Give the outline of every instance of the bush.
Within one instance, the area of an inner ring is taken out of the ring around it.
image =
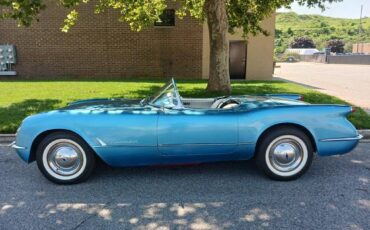
[[[342,40],[334,39],[335,40],[331,40],[327,43],[327,47],[330,48],[332,53],[344,53],[344,50],[345,44]]]
[[[311,38],[305,37],[298,37],[300,38],[296,38],[292,41],[291,45],[291,48],[316,48],[316,46]]]

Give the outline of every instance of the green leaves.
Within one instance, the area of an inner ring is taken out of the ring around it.
[[[62,32],[68,32],[71,27],[74,26],[78,18],[78,12],[76,10],[72,10],[67,16],[67,17],[64,21],[64,26],[61,28]]]
[[[154,25],[154,22],[158,20],[163,11],[167,6],[165,0],[100,0],[96,7],[95,13],[99,13],[103,11],[107,8],[112,8],[120,12],[120,16],[119,19],[120,21],[128,23],[131,29],[135,31],[141,31],[145,27]]]
[[[275,13],[276,9],[283,7],[289,8],[294,1],[295,0],[228,0],[227,7],[229,23],[229,31],[233,32],[235,28],[242,28],[245,36],[249,34],[255,35],[259,33],[263,33],[264,35],[268,35],[268,32],[261,27],[260,22],[271,15],[271,14]],[[324,3],[339,2],[343,0],[296,0],[297,3],[301,5],[305,5],[309,7],[317,6],[323,9],[325,8]]]
[[[183,18],[184,17],[189,13],[190,16],[200,20],[204,20],[205,16],[204,11],[204,4],[205,0],[181,0],[176,2],[180,2],[180,7],[178,8],[176,13],[179,18]]]
[[[146,27],[153,26],[154,22],[158,20],[163,10],[167,8],[167,3],[171,2],[176,2],[176,14],[180,19],[188,15],[201,21],[206,19],[204,5],[205,0],[111,0],[100,0],[92,2],[88,0],[58,0],[57,2],[63,7],[72,9],[65,20],[61,30],[65,32],[77,23],[78,15],[76,8],[80,3],[91,4],[95,4],[95,13],[103,12],[105,9],[110,8],[120,12],[119,20],[129,24],[132,30],[139,31]],[[284,7],[289,7],[294,0],[227,0],[226,4],[228,16],[229,27],[229,31],[233,32],[235,28],[242,28],[245,36],[252,34],[262,33],[266,35],[269,34],[260,26],[260,22],[275,12],[277,8]],[[29,26],[37,17],[41,10],[45,8],[44,0],[0,0],[0,18],[11,18],[17,20],[19,25]],[[342,0],[296,0],[299,4],[311,7],[316,6],[324,8],[326,3],[337,2]]]
[[[336,18],[314,15],[299,15],[292,13],[278,13],[276,19],[276,29],[275,38],[276,44],[275,48],[277,53],[283,53],[294,38],[303,36],[312,38],[316,45],[318,50],[328,47],[328,41],[337,39],[341,40],[345,43],[344,50],[346,52],[352,52],[352,44],[359,41],[364,42],[370,42],[370,18],[366,18],[362,19],[363,31],[359,35],[359,19],[352,19]]]
[[[18,0],[14,1],[10,0],[0,0],[0,17],[1,19],[10,18],[16,20],[19,26],[22,25],[29,26],[33,20],[38,20],[37,17],[41,10],[45,8],[45,6],[42,1],[43,0]]]

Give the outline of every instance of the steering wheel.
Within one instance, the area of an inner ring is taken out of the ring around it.
[[[224,109],[230,109],[235,107],[239,105],[239,104],[240,103],[235,100],[232,99],[228,100],[224,102],[219,105],[219,108]]]

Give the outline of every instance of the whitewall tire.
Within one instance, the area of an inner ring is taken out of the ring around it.
[[[45,177],[55,183],[64,184],[70,184],[82,182],[89,177],[93,170],[95,162],[95,157],[89,146],[79,137],[71,133],[63,132],[56,132],[50,134],[43,139],[37,148],[36,157],[38,167]]]
[[[312,162],[314,152],[310,138],[305,133],[298,129],[291,127],[282,127],[284,128],[274,129],[267,133],[259,143],[257,157],[257,162],[260,167],[270,178],[278,180],[292,180],[297,178],[304,174],[308,169]]]

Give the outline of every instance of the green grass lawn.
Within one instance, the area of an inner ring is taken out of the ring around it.
[[[143,98],[156,92],[165,82],[157,79],[152,81],[144,80],[128,80],[126,81],[26,81],[6,81],[0,82],[0,133],[15,133],[17,128],[25,117],[40,112],[55,109],[65,105],[70,102],[81,99],[94,98],[114,97],[137,98]],[[251,94],[280,93],[297,93],[303,95],[306,101],[311,103],[334,104],[349,104],[341,100],[295,84],[278,81],[259,82],[255,81],[248,82],[242,81],[232,82],[233,92],[234,95]],[[201,97],[220,96],[205,91],[206,81],[179,81],[178,84],[181,95],[185,97]],[[350,119],[358,129],[370,128],[370,116],[365,113],[362,109],[358,109],[355,113],[350,116]]]

